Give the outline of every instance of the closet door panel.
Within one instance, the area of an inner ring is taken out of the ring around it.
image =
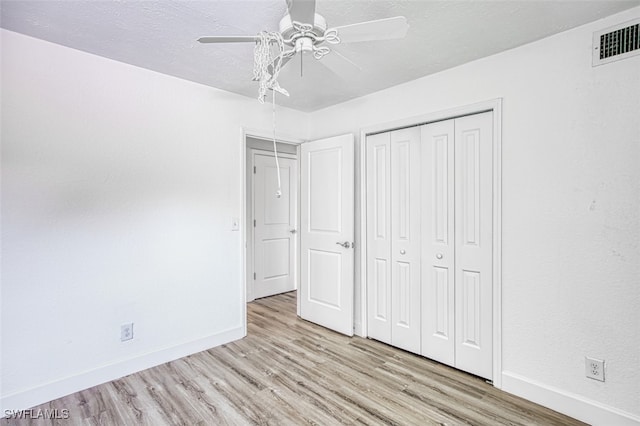
[[[419,127],[415,127],[391,132],[391,234],[392,238],[391,249],[392,273],[392,318],[391,341],[393,345],[416,353],[420,353],[420,320],[421,316],[420,295],[420,133]]]
[[[456,205],[455,220],[456,237],[455,270],[456,292],[456,346],[455,363],[457,368],[488,379],[492,379],[492,353],[493,349],[492,334],[493,309],[492,302],[492,230],[493,226],[492,177],[492,112],[455,119],[455,201]]]
[[[421,147],[422,181],[421,189],[422,211],[422,270],[422,339],[421,354],[430,358],[452,366],[455,364],[455,323],[454,319],[455,283],[454,263],[455,258],[454,223],[454,119],[421,126]]]
[[[391,225],[391,146],[390,132],[381,134],[368,136],[366,142],[367,170],[367,286],[368,326],[368,335],[373,338],[391,344]]]

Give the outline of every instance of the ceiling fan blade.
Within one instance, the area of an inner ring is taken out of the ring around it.
[[[362,68],[352,61],[332,48],[331,52],[322,57],[318,62],[323,65],[334,73],[341,77],[348,75],[358,74],[362,72]]]
[[[409,26],[404,15],[395,17],[363,22],[339,27],[335,28],[342,43],[360,42],[403,38],[406,34]]]
[[[314,20],[316,5],[316,0],[287,0],[287,4],[291,21],[295,21],[301,23],[313,24]]]
[[[260,39],[258,36],[205,36],[200,38],[196,40],[201,43],[227,43],[248,42],[254,42]]]

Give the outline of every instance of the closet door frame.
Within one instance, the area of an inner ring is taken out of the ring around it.
[[[356,318],[356,327],[355,334],[365,338],[368,334],[367,325],[367,251],[367,195],[366,191],[367,167],[366,140],[369,135],[456,118],[486,112],[492,112],[493,139],[492,143],[493,163],[493,248],[492,252],[493,294],[493,322],[492,326],[493,338],[493,387],[502,388],[502,270],[501,266],[502,256],[502,176],[501,159],[502,97],[490,100],[446,110],[370,126],[361,129],[360,136],[359,176],[360,182],[360,219],[359,263],[357,271],[359,276],[360,292],[357,296],[361,307],[360,312],[360,318]]]

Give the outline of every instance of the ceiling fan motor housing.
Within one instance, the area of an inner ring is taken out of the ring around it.
[[[294,27],[293,23],[289,14],[285,15],[281,20],[279,24],[279,30],[284,40],[291,40],[290,45],[295,46],[297,51],[300,45],[301,50],[306,52],[311,50],[311,46],[316,42],[315,37],[323,37],[327,27],[326,20],[320,15],[316,13],[314,16],[314,23],[300,23],[303,24],[308,24],[312,26],[312,28],[309,32],[304,34]],[[299,38],[307,39],[308,41],[297,42]],[[312,44],[309,46],[309,41]]]

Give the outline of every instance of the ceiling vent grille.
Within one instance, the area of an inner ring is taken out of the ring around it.
[[[595,32],[593,36],[593,67],[640,54],[640,18],[636,20]]]

